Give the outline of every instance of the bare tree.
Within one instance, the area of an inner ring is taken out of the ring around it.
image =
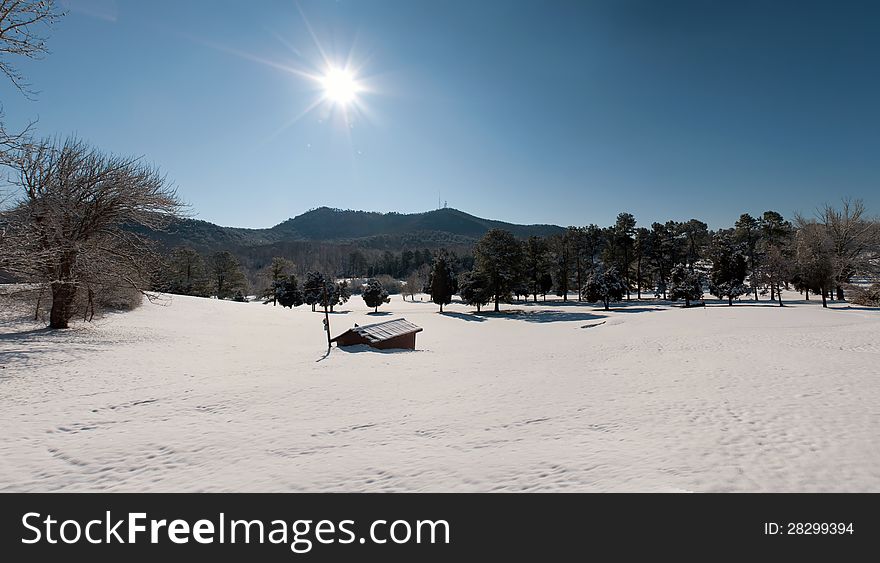
[[[55,0],[0,0],[0,70],[26,97],[31,98],[35,95],[21,73],[13,63],[14,59],[22,57],[33,59],[38,59],[48,52],[44,33],[61,15],[56,9]],[[29,136],[32,124],[28,125],[23,131],[15,133],[8,131],[4,125],[2,107],[0,107],[0,164],[9,164],[11,155],[22,148]]]
[[[878,230],[876,221],[872,221],[867,217],[865,207],[861,200],[843,199],[840,210],[828,204],[816,211],[817,223],[823,226],[831,248],[834,286],[837,300],[844,300],[844,286],[853,276],[868,276],[876,273],[878,257],[880,259],[880,230]],[[806,223],[800,217],[798,223]]]
[[[48,52],[43,32],[62,15],[57,11],[54,0],[0,0],[0,69],[12,82],[20,90],[27,95],[33,94],[20,71],[10,61],[10,56],[38,59]]]
[[[134,231],[138,226],[156,230],[164,229],[171,218],[179,215],[183,207],[174,190],[156,168],[133,158],[107,155],[75,138],[63,142],[47,141],[31,144],[19,152],[13,165],[18,175],[12,182],[20,189],[21,197],[12,208],[0,214],[0,228],[4,233],[5,258],[3,268],[28,281],[40,281],[49,285],[52,301],[49,327],[66,328],[73,313],[73,305],[78,292],[85,292],[91,306],[96,293],[126,286],[145,294],[159,260],[152,241]]]

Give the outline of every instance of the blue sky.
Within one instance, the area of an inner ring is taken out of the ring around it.
[[[7,124],[16,128],[38,117],[37,131],[44,135],[77,135],[108,151],[140,155],[164,169],[199,218],[230,226],[267,227],[318,206],[415,213],[436,208],[439,195],[448,205],[480,216],[522,223],[610,224],[619,211],[633,212],[640,224],[669,219],[703,218],[712,226],[730,225],[740,213],[775,209],[788,216],[846,196],[865,199],[870,211],[880,213],[880,4],[867,2],[737,2],[622,0],[568,2],[488,0],[190,1],[66,0],[67,14],[51,32],[48,58],[19,65],[39,94],[29,101],[5,82],[0,88]],[[322,53],[335,64],[356,63],[361,91],[346,123],[341,106],[325,103],[302,115],[321,94],[319,83],[301,74],[323,72]]]

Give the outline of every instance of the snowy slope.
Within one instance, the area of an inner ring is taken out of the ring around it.
[[[334,335],[358,324],[403,317],[423,327],[414,353],[334,349],[327,359],[320,315],[304,307],[294,309],[174,296],[161,306],[147,303],[135,312],[111,315],[93,325],[52,333],[18,322],[0,321],[0,491],[878,491],[880,486],[880,311],[839,308],[824,311],[816,300],[780,308],[761,303],[682,310],[644,302],[606,313],[591,305],[557,301],[504,307],[508,314],[474,316],[469,308],[454,304],[441,316],[433,304],[403,302],[398,295],[374,317],[357,297],[331,318]]]

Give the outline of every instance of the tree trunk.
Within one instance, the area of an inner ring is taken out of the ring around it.
[[[809,289],[805,289],[804,293],[805,295],[806,300],[809,301],[809,293],[810,293]]]
[[[609,310],[609,302],[608,300],[604,300],[604,310]]]
[[[72,306],[76,293],[77,288],[75,284],[67,282],[57,282],[52,284],[52,303],[49,328],[56,329],[64,329],[69,327],[68,323],[72,313]]]
[[[846,300],[845,299],[844,295],[844,291],[841,285],[837,285],[836,289],[837,299],[837,300],[842,301]]]
[[[638,300],[641,300],[641,282],[642,278],[641,269],[641,257],[637,263],[637,296]]]
[[[34,319],[35,322],[39,319],[39,315],[41,304],[42,299],[44,291],[44,287],[41,287],[40,292],[38,295],[36,305]]]
[[[827,308],[827,298],[826,296],[827,292],[823,287],[822,292],[822,299],[823,307],[826,308]]]
[[[375,306],[374,309],[374,313],[377,313],[378,307],[379,306]]]
[[[732,302],[733,298],[732,295],[730,295],[728,296],[729,300],[729,306],[732,306]]]
[[[440,313],[444,312],[443,311],[443,305],[444,304],[440,303]]]
[[[496,295],[494,301],[494,310],[495,312],[499,312],[499,297],[500,296]]]

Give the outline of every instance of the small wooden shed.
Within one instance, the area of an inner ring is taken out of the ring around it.
[[[415,349],[416,334],[424,329],[404,319],[396,319],[373,324],[361,326],[356,325],[352,328],[332,339],[331,342],[336,342],[340,347],[364,344],[379,349]]]

